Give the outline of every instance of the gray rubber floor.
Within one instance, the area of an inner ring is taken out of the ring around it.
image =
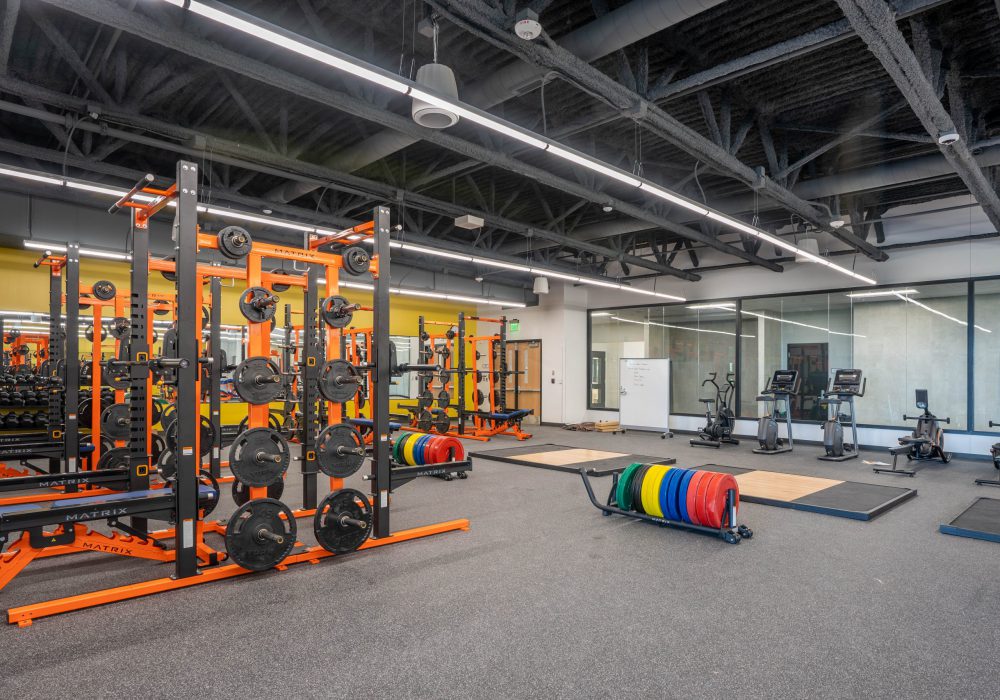
[[[261,697],[523,698],[643,696],[653,698],[979,698],[996,697],[1000,671],[993,657],[1000,643],[1000,545],[943,535],[936,531],[980,495],[1000,495],[1000,490],[971,483],[993,470],[987,462],[928,465],[915,479],[874,474],[862,462],[818,462],[816,446],[773,457],[752,455],[749,443],[720,450],[689,447],[685,435],[663,442],[655,434],[582,434],[541,427],[533,440],[676,457],[682,467],[711,462],[915,487],[919,496],[869,523],[752,504],[743,506],[740,519],[755,530],[755,539],[734,547],[716,539],[598,514],[575,475],[480,460],[467,481],[419,480],[400,489],[394,498],[396,528],[460,517],[471,517],[472,529],[342,557],[37,621],[31,628],[0,627],[0,698],[47,698],[85,694],[88,698]],[[163,575],[168,567],[83,553],[35,563],[0,594],[3,607]],[[608,478],[594,481],[603,497],[610,483]]]

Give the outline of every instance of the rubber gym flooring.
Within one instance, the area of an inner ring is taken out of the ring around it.
[[[555,444],[532,444],[536,441],[516,447],[472,450],[471,455],[475,458],[482,458],[519,465],[573,473],[578,473],[581,467],[585,467],[591,476],[607,476],[613,473],[622,471],[631,464],[638,462],[645,463],[674,464],[674,458],[665,456],[656,457],[609,450],[577,448],[571,446]]]
[[[662,442],[657,434],[583,434],[541,427],[532,442],[569,444],[583,448],[675,456],[683,467],[710,462],[915,488],[920,495],[868,523],[746,503],[740,516],[757,535],[736,547],[696,533],[675,531],[599,513],[589,502],[577,475],[478,460],[468,480],[422,479],[401,488],[394,497],[396,528],[468,515],[472,529],[257,576],[249,576],[37,621],[31,628],[0,627],[0,697],[23,699],[85,694],[89,698],[255,697],[532,698],[610,697],[701,698],[978,698],[995,697],[1000,671],[991,658],[1000,641],[1000,544],[939,534],[938,530],[980,496],[1000,496],[1000,490],[971,483],[994,471],[987,461],[927,465],[914,479],[874,474],[862,462],[830,463],[813,459],[820,449],[803,444],[787,455],[752,455],[748,444],[718,451],[688,446],[686,435]],[[4,607],[169,573],[168,566],[83,554],[37,562],[0,594]],[[601,496],[610,485],[610,477],[592,479]]]

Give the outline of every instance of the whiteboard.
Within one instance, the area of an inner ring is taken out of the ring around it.
[[[620,403],[619,420],[622,427],[647,430],[667,431],[670,411],[670,359],[621,358],[619,362]]]

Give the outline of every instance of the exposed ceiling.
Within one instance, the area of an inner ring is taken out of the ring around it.
[[[456,70],[460,96],[510,120],[702,201],[788,236],[818,229],[824,251],[884,258],[882,216],[896,205],[929,202],[970,191],[990,222],[1000,220],[996,197],[1000,142],[1000,17],[996,0],[892,0],[903,42],[888,35],[873,39],[857,17],[887,8],[883,0],[636,0],[628,1],[349,0],[230,1],[231,6],[409,78],[432,57],[432,43],[418,28],[434,12],[440,27],[439,59]],[[155,0],[5,0],[0,36],[0,163],[126,185],[139,172],[169,175],[179,155],[203,162],[204,199],[334,226],[363,217],[378,203],[390,202],[409,239],[506,258],[526,258],[563,269],[623,278],[667,274],[693,280],[712,267],[763,264],[780,271],[778,252],[642,197],[642,193],[579,172],[538,152],[519,151],[465,120],[447,130],[451,145],[410,123],[408,101]],[[599,34],[611,51],[579,39],[597,21],[610,22],[640,8],[679,16],[679,22],[655,32],[631,25]],[[970,158],[945,157],[921,117],[928,99],[952,121]],[[893,56],[913,57],[926,83],[923,93],[893,74],[871,41],[882,41]],[[528,5],[539,12],[545,35],[532,44],[511,32],[515,13]],[[495,78],[516,69],[529,79],[498,103]],[[834,194],[811,199],[795,194],[830,176],[840,176]],[[486,215],[487,225],[477,232],[454,227],[453,217],[466,212]],[[871,177],[890,163],[904,173],[904,181],[871,187]],[[969,184],[973,156],[979,156],[988,192]],[[941,159],[939,170],[915,169],[910,180],[907,168],[913,158]],[[849,225],[833,231],[828,207],[848,215]],[[530,279],[491,270],[496,279],[530,287]],[[747,174],[759,166],[767,173],[755,195]],[[472,277],[484,271],[451,260],[446,266]],[[554,179],[540,182],[520,163],[545,169]],[[618,213],[625,205],[641,207],[642,219]],[[408,123],[406,137],[386,127]]]

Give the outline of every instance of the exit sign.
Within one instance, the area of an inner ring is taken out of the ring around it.
[[[520,326],[520,321],[511,321],[509,324],[509,330],[514,333],[519,332]]]

